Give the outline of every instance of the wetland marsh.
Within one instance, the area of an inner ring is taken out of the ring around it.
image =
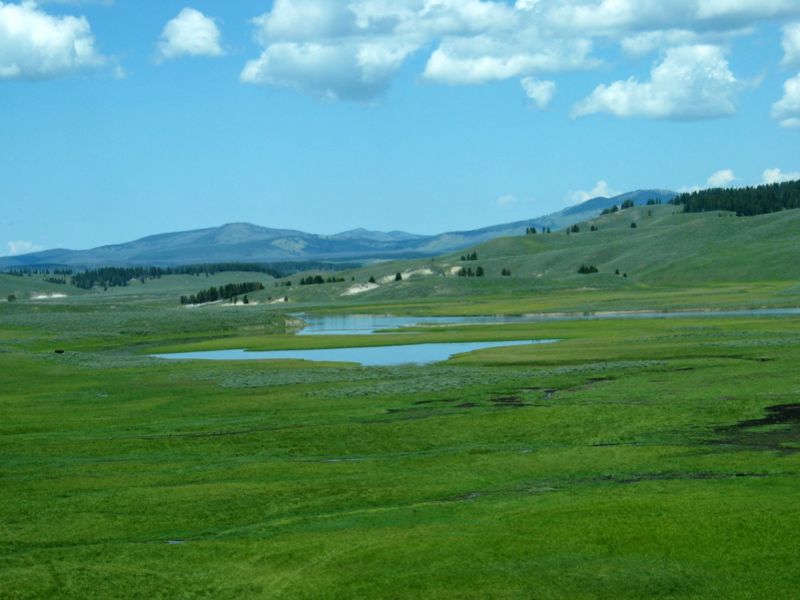
[[[95,302],[0,307],[0,366],[3,376],[0,429],[2,464],[0,575],[4,597],[329,597],[754,598],[792,598],[800,582],[794,560],[798,554],[800,435],[795,407],[800,403],[800,317],[794,315],[645,318],[415,325],[396,333],[297,336],[281,311],[263,305],[240,311],[212,306],[192,311],[168,307],[157,296],[141,305]],[[430,365],[373,366],[308,361],[160,361],[148,354],[238,348],[294,350],[396,344],[400,334],[404,343],[460,344],[502,340],[521,344],[468,353]],[[532,345],[533,339],[558,339],[560,343]]]

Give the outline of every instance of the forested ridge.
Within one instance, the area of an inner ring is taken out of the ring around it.
[[[783,210],[800,208],[800,181],[794,181],[764,185],[755,187],[733,188],[716,188],[681,194],[671,202],[677,205],[683,205],[684,212],[729,211],[734,212],[740,216],[752,216],[776,212]]]
[[[246,272],[263,273],[275,278],[283,278],[298,272],[310,270],[327,270],[332,271],[357,267],[359,264],[338,264],[310,261],[260,264],[256,263],[222,263],[191,265],[172,267],[106,267],[79,272],[72,275],[71,280],[72,285],[82,289],[91,289],[95,287],[126,287],[130,281],[138,280],[142,283],[168,275],[181,275],[208,276],[224,272]]]
[[[247,293],[264,289],[263,283],[258,282],[245,282],[243,283],[229,284],[222,286],[209,288],[188,296],[181,296],[180,300],[181,304],[203,304],[220,300],[231,299]]]

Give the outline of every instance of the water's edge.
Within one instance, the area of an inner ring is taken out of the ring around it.
[[[800,308],[764,308],[756,309],[717,311],[691,310],[681,311],[603,311],[588,313],[545,313],[518,315],[452,316],[413,317],[409,316],[377,315],[311,315],[303,313],[295,313],[290,316],[302,321],[305,325],[296,335],[369,335],[383,330],[398,329],[420,325],[425,326],[508,324],[584,320],[623,319],[709,318],[716,317],[745,317],[800,316]]]
[[[551,339],[539,340],[483,342],[437,343],[414,344],[389,346],[269,351],[249,351],[242,349],[164,354],[152,355],[157,358],[176,360],[245,361],[260,360],[306,360],[318,362],[339,362],[358,363],[364,366],[393,366],[407,364],[429,364],[446,360],[455,355],[486,349],[530,345],[550,344],[559,341]]]

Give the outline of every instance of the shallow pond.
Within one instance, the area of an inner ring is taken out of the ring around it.
[[[261,360],[294,359],[329,362],[350,362],[359,363],[365,366],[392,366],[406,364],[428,364],[446,360],[454,355],[491,348],[553,343],[558,340],[528,340],[518,341],[452,343],[433,343],[389,346],[275,351],[260,351],[230,350],[195,352],[154,355],[159,358],[185,360],[189,359],[210,360]]]
[[[297,335],[360,335],[371,334],[381,330],[394,329],[419,325],[457,325],[526,323],[556,321],[609,319],[639,319],[707,317],[800,316],[800,308],[776,308],[770,309],[732,310],[726,311],[622,312],[599,312],[587,314],[540,314],[509,316],[505,315],[471,316],[446,316],[424,317],[381,315],[314,315],[298,314],[292,315],[305,321],[305,326]]]

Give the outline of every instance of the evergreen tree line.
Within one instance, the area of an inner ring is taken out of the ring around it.
[[[310,270],[341,270],[360,267],[357,263],[338,264],[313,261],[303,262],[257,263],[242,263],[238,262],[189,265],[170,267],[106,267],[88,270],[72,275],[72,284],[82,289],[91,289],[95,287],[126,287],[131,280],[147,281],[160,278],[167,275],[179,275],[208,276],[225,272],[243,272],[264,273],[275,278],[283,278],[298,272]]]
[[[461,256],[460,259],[462,261],[474,261],[478,260],[478,255],[476,251]]]
[[[485,274],[484,269],[479,265],[474,272],[471,267],[469,268],[462,268],[456,273],[460,277],[483,277]]]
[[[188,296],[181,296],[180,301],[181,305],[192,304],[201,304],[223,300],[231,299],[237,296],[251,292],[264,289],[263,283],[257,282],[243,282],[245,283],[228,284],[224,286],[209,288]]]
[[[601,213],[601,215],[605,215],[612,214],[616,213],[622,210],[626,210],[635,207],[635,201],[631,199],[623,201],[620,206],[614,205],[608,208],[604,209]],[[647,200],[646,205],[651,206],[661,205],[663,201],[659,198],[652,198]]]
[[[632,199],[628,199],[623,202],[620,206],[614,205],[611,207],[605,209],[600,213],[603,215],[613,214],[622,210],[626,210],[634,207],[635,203]],[[648,205],[653,205],[656,201],[651,199],[652,200],[648,200]]]
[[[315,285],[329,283],[338,283],[346,281],[341,277],[330,276],[326,278],[319,275],[314,276],[310,276],[303,278],[301,278],[299,283],[302,287],[302,285]]]
[[[596,266],[592,265],[581,265],[578,270],[577,272],[580,274],[590,274],[597,273],[600,271],[599,270]]]
[[[20,277],[24,276],[41,275],[50,275],[51,271],[49,268],[16,267],[15,267],[4,270],[6,274]],[[60,271],[52,271],[55,274],[60,274]]]
[[[538,233],[536,227],[532,226],[526,228],[526,235],[534,235]],[[551,233],[551,231],[549,227],[542,227],[541,232],[542,233]]]
[[[53,268],[41,266],[35,267],[13,267],[4,269],[2,272],[6,274],[20,277],[38,275],[54,275],[67,276],[72,274],[73,270],[70,268]]]
[[[800,208],[800,181],[793,181],[745,188],[717,188],[681,194],[671,201],[674,205],[683,205],[685,213],[691,213],[711,211],[729,211],[734,212],[739,216],[752,216],[776,212],[783,210]]]
[[[81,289],[85,289],[89,290],[96,286],[105,288],[112,287],[126,287],[130,281],[137,279],[143,282],[148,279],[156,279],[165,274],[164,269],[157,267],[132,267],[128,268],[112,267],[105,267],[101,268],[89,270],[72,275],[71,281],[73,285]]]

